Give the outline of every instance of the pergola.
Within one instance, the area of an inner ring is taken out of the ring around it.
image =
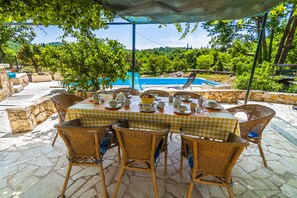
[[[129,22],[133,24],[132,41],[132,88],[134,88],[135,49],[135,28],[136,24],[164,24],[188,22],[188,23],[195,22],[218,20],[225,20],[236,19],[254,16],[265,12],[262,22],[261,31],[259,32],[258,43],[255,54],[252,68],[244,103],[247,104],[248,97],[250,92],[253,77],[257,61],[267,17],[267,11],[282,1],[283,0],[203,0],[183,0],[179,1],[175,0],[129,0],[101,0],[97,1],[115,14],[118,15]]]

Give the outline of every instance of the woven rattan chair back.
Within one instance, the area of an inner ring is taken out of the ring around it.
[[[76,102],[82,101],[83,99],[75,95],[68,94],[62,93],[64,94],[59,94],[52,97],[51,100],[54,104],[57,110],[59,116],[60,124],[65,120],[65,116],[66,114],[67,108],[71,106]]]
[[[140,94],[138,90],[137,89],[129,88],[121,88],[114,90],[114,93],[127,92],[131,93],[130,94],[130,95],[137,96]]]
[[[59,133],[63,140],[68,150],[70,160],[75,161],[82,156],[94,157],[98,160],[102,160],[98,152],[100,148],[100,143],[103,139],[107,132],[111,130],[111,125],[99,126],[94,126],[82,127],[79,119],[69,121],[55,126],[59,131]]]
[[[142,93],[142,95],[151,94],[156,94],[161,97],[168,97],[170,94],[168,92],[161,90],[156,90],[150,89],[152,90],[147,90]]]
[[[64,122],[67,110],[67,108],[71,106],[75,103],[83,100],[83,98],[77,97],[79,96],[63,93],[62,94],[54,95],[51,99],[51,100],[54,104],[58,114],[59,118],[59,122],[60,124]],[[52,145],[53,147],[58,136],[58,132],[57,132],[52,142]]]
[[[192,180],[189,189],[188,193],[188,197],[191,197],[191,193],[193,189],[193,182],[199,183],[210,184],[227,187],[230,197],[233,197],[232,188],[231,171],[237,160],[245,147],[246,147],[250,144],[245,140],[236,136],[235,134],[230,134],[226,142],[221,142],[210,140],[200,138],[187,135],[182,131],[181,136],[183,140],[188,147],[192,155],[193,162],[193,166],[191,174]],[[210,175],[218,179],[214,181],[209,180]]]
[[[275,116],[276,112],[272,109],[268,107],[261,105],[253,104],[249,104],[247,105],[242,105],[227,109],[229,112],[236,116],[237,113],[244,113],[246,116],[247,120],[239,122],[241,137],[249,141],[258,145],[259,151],[263,161],[265,167],[267,167],[267,163],[265,157],[264,152],[262,148],[261,143],[263,132],[266,127],[274,116]]]
[[[113,129],[115,129],[120,145],[122,153],[121,168],[118,180],[114,192],[113,197],[116,197],[120,184],[123,173],[125,169],[140,171],[151,172],[153,177],[153,182],[155,197],[158,197],[158,189],[156,180],[155,169],[155,152],[158,146],[162,139],[166,138],[166,142],[164,140],[160,150],[160,152],[165,145],[163,144],[167,142],[167,138],[169,131],[169,127],[164,128],[163,124],[159,130],[151,130],[145,129],[129,128],[129,124],[128,121],[121,121],[113,125]],[[155,126],[156,126],[156,123],[151,123]],[[166,154],[167,152],[167,144],[166,146]],[[167,156],[165,154],[165,159]]]
[[[121,149],[126,159],[135,159],[139,160],[148,161],[153,160],[155,150],[162,138],[168,134],[169,130],[169,128],[168,128],[157,130],[140,129],[134,128],[133,129],[129,128],[129,124],[127,121],[123,121],[113,125],[113,129],[115,129],[117,136],[119,140]],[[156,125],[155,122],[154,125]],[[162,127],[161,125],[160,128]]]
[[[69,160],[68,169],[61,194],[61,197],[63,197],[66,189],[72,167],[73,166],[97,166],[99,169],[99,173],[101,177],[101,183],[104,197],[108,197],[105,184],[105,179],[103,171],[102,162],[102,158],[106,150],[110,145],[105,145],[105,150],[101,152],[101,145],[103,142],[104,138],[111,129],[111,125],[98,126],[82,127],[79,119],[77,119],[55,125],[58,131],[66,146],[68,150],[68,158]]]
[[[247,105],[242,105],[227,109],[228,111],[234,115],[238,113],[242,112],[246,114],[247,120],[245,121],[240,121],[240,125],[241,137],[246,139],[249,133],[252,131],[258,134],[259,137],[261,137],[263,131],[271,120],[275,115],[276,114],[274,110],[268,107],[261,105],[253,104],[249,104]]]
[[[177,96],[181,96],[182,97],[184,95],[189,95],[192,97],[190,98],[197,99],[201,98],[201,95],[197,93],[184,91],[177,91],[179,92],[175,92],[173,96],[176,97]]]

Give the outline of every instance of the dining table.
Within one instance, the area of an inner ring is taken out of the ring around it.
[[[187,134],[208,138],[212,138],[220,140],[227,140],[229,133],[234,133],[240,137],[239,120],[236,118],[224,108],[220,105],[215,109],[203,107],[197,111],[192,111],[189,113],[178,112],[173,103],[169,102],[167,97],[158,97],[155,102],[155,110],[147,112],[142,110],[141,101],[139,96],[130,96],[131,103],[128,107],[122,106],[115,108],[110,108],[108,101],[97,104],[92,101],[92,98],[86,99],[68,108],[67,111],[65,121],[76,119],[80,119],[83,126],[95,126],[105,124],[112,124],[119,120],[129,120],[129,127],[138,128],[146,128],[153,129],[154,127],[152,123],[158,123],[158,127],[161,124],[169,126],[172,133],[179,133],[182,127]],[[162,109],[158,109],[157,104],[161,101],[165,103],[165,107]],[[183,104],[190,108],[190,101],[183,101]],[[197,103],[197,100],[193,99],[191,103]]]

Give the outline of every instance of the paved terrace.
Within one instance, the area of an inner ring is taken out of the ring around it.
[[[31,132],[13,135],[10,131],[7,117],[4,106],[0,106],[0,130],[1,134],[0,143],[0,197],[26,197],[30,198],[37,197],[57,197],[60,193],[66,172],[68,163],[66,155],[66,149],[60,137],[53,148],[51,142],[55,133],[54,124],[58,123],[58,116],[55,114],[38,126]],[[264,167],[258,150],[254,144],[244,150],[233,171],[234,192],[236,197],[297,197],[297,146],[288,141],[282,134],[289,130],[291,134],[297,133],[297,112],[292,110],[292,106],[287,105],[260,103],[271,107],[276,110],[277,114],[265,131],[262,143],[269,168]],[[184,170],[182,177],[179,173],[180,135],[175,135],[172,141],[169,141],[169,147],[168,172],[165,176],[162,158],[157,168],[157,180],[160,197],[173,198],[185,197],[190,179],[189,168],[185,159]],[[65,197],[102,197],[100,178],[96,167],[73,167]],[[151,174],[127,171],[124,175],[117,197],[154,197]],[[119,167],[117,159],[117,148],[108,151],[103,163],[108,193],[112,194],[117,179]],[[208,185],[197,185],[193,192],[193,197],[228,197],[226,189]],[[40,93],[45,89],[38,89],[36,83],[33,87]],[[24,93],[30,93],[31,83],[26,89]],[[10,99],[0,102],[0,105],[8,104]],[[231,106],[226,104],[225,108]],[[289,140],[294,141],[294,137]]]

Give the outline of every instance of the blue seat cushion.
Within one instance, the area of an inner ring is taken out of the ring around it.
[[[248,138],[258,138],[258,134],[255,132],[251,131],[248,135]]]
[[[192,153],[189,151],[188,154],[188,163],[191,169],[192,169],[194,164],[193,157]]]
[[[158,162],[156,160],[159,158],[163,143],[164,139],[162,139],[158,145],[154,154],[154,160],[156,164]]]
[[[103,138],[103,140],[100,145],[100,154],[102,155],[106,152],[110,145],[111,141],[111,135],[107,135],[107,136]]]

